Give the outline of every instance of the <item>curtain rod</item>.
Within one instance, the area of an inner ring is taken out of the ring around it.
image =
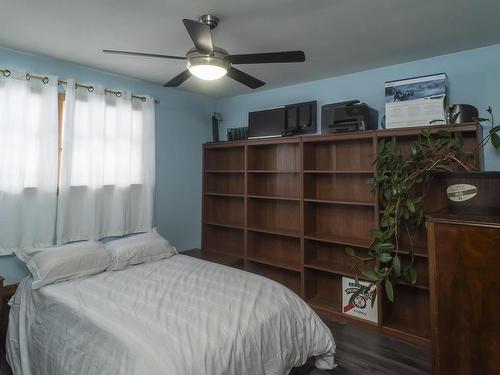
[[[34,79],[42,81],[45,84],[49,82],[49,78],[47,77],[38,76],[27,73],[26,76],[26,80]],[[122,92],[105,89],[105,94],[112,94],[118,97],[122,97]],[[94,92],[94,86],[90,86],[76,83],[76,87],[86,88],[89,92]],[[0,71],[4,77],[8,77],[11,75],[11,71],[7,69],[3,70],[1,68]],[[141,100],[142,102],[146,102],[146,97],[134,95],[132,93],[131,98]],[[64,80],[58,80],[58,85],[67,85],[68,82]],[[156,98],[154,101],[157,104],[161,102]]]

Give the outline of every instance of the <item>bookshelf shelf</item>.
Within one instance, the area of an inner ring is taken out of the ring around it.
[[[344,201],[336,200],[316,199],[304,199],[304,202],[319,203],[323,203],[335,205],[341,205],[362,206],[367,206],[372,207],[376,205],[376,203],[374,202],[364,202],[358,201],[360,202],[352,201]]]
[[[233,197],[242,198],[245,196],[242,194],[238,194],[224,193],[206,192],[205,195],[210,196],[228,197]]]
[[[264,233],[279,235],[283,236],[300,238],[300,232],[297,230],[290,230],[278,229],[252,226],[248,226],[247,229],[250,231]]]
[[[206,170],[203,172],[208,173],[218,173],[222,174],[231,173],[243,173],[246,171],[242,170],[231,170],[221,169],[219,170]]]
[[[238,223],[225,223],[210,221],[204,221],[203,223],[207,225],[223,227],[233,229],[243,230],[244,228],[244,226]]]
[[[274,170],[270,169],[272,170],[250,170],[246,171],[249,173],[260,174],[284,174],[288,173],[292,174],[299,173],[301,172],[298,170]]]

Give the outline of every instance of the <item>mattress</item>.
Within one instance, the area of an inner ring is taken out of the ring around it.
[[[334,367],[335,342],[329,329],[302,299],[280,284],[254,274],[179,254],[163,260],[133,266],[121,271],[111,271],[85,278],[46,286],[38,290],[31,290],[31,278],[24,278],[12,300],[7,342],[7,358],[15,375],[109,375],[113,374],[128,375],[196,375],[204,374],[223,375],[247,374],[251,375],[288,374],[292,367],[302,366],[308,358],[314,357],[317,368],[330,369]]]

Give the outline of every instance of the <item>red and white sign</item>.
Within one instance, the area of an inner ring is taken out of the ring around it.
[[[342,299],[342,310],[344,314],[353,316],[362,319],[377,323],[378,323],[377,294],[376,296],[377,289],[374,285],[368,293],[361,293],[350,303],[351,296],[359,289],[359,285],[368,286],[370,282],[359,281],[357,286],[355,279],[347,277],[342,277],[343,296]],[[375,301],[372,308],[372,297],[375,296]]]

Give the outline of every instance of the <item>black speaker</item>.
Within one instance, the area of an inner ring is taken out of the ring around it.
[[[214,111],[214,115],[212,117],[212,130],[213,142],[219,142],[219,122],[222,122],[222,118],[220,114],[221,113],[215,113]]]

